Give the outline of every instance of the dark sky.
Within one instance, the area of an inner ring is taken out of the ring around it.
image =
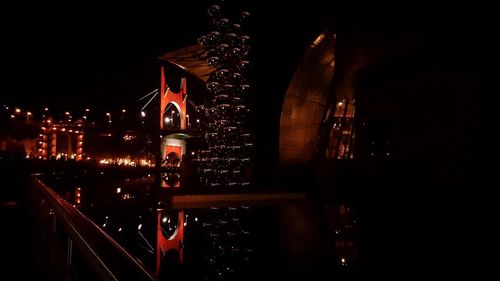
[[[3,6],[0,10],[0,49],[1,53],[0,70],[0,101],[14,105],[45,106],[79,107],[80,104],[107,107],[112,104],[123,105],[128,104],[157,87],[159,74],[154,59],[165,52],[196,43],[196,38],[210,29],[206,8],[217,1],[213,0],[187,1],[164,1],[148,4],[141,2],[127,3],[123,1],[116,5],[90,5],[86,2],[54,5],[43,3],[36,6],[20,3],[15,6]],[[460,13],[455,11],[456,6],[448,6],[444,9],[430,8],[426,5],[419,5],[421,12],[414,7],[400,7],[397,13],[382,7],[360,11],[357,7],[339,7],[329,8],[323,1],[311,0],[306,3],[288,3],[284,9],[260,2],[259,10],[253,16],[260,26],[254,44],[257,49],[269,51],[256,54],[261,65],[271,60],[286,64],[295,62],[289,52],[295,51],[293,45],[284,48],[275,43],[288,37],[303,37],[304,42],[310,40],[303,26],[319,15],[318,11],[329,13],[335,12],[342,16],[355,19],[361,25],[385,30],[387,26],[371,24],[374,19],[391,18],[396,21],[384,20],[393,27],[401,24],[411,12],[416,26],[426,26],[441,38],[446,34],[458,47],[468,44],[476,49],[487,48],[491,45],[476,38],[494,38],[492,24],[483,24],[482,19],[495,18],[484,14],[485,7],[476,8],[478,14],[471,13],[469,5]],[[234,0],[239,4],[252,0]],[[428,18],[432,10],[434,21]],[[325,7],[315,8],[319,2]],[[268,67],[261,67],[265,74]]]
[[[146,5],[135,2],[129,4],[122,2],[115,6],[107,6],[76,4],[57,6],[22,6],[2,8],[0,13],[1,59],[1,77],[0,100],[5,103],[31,107],[50,106],[77,107],[81,104],[107,106],[111,104],[127,104],[157,87],[159,75],[154,63],[157,56],[171,50],[196,43],[196,38],[208,29],[207,7],[213,2],[205,1],[174,1],[163,1],[162,4]]]

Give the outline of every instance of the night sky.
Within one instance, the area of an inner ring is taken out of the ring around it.
[[[163,53],[196,43],[196,38],[205,32],[208,26],[207,8],[211,2],[198,0],[196,6],[189,2],[175,3],[164,1],[160,4],[128,4],[124,2],[112,7],[77,4],[58,6],[22,6],[2,8],[0,18],[1,50],[2,54],[0,100],[5,103],[32,108],[48,106],[72,109],[84,106],[128,105],[157,87],[159,76],[158,69],[155,65],[155,58]]]
[[[0,12],[0,26],[1,74],[0,100],[11,103],[25,103],[28,99],[33,105],[52,104],[70,98],[74,102],[79,101],[84,104],[92,104],[98,101],[102,104],[115,103],[117,98],[131,101],[157,87],[158,71],[152,64],[155,58],[163,53],[196,43],[196,38],[207,31],[209,27],[206,10],[208,6],[218,1],[203,0],[199,1],[164,1],[153,4],[136,3],[130,4],[122,2],[118,5],[90,5],[85,2],[60,5],[38,4],[34,6],[22,3],[3,7]],[[487,8],[478,5],[462,7],[450,6],[440,9],[423,4],[413,7],[369,7],[368,11],[336,6],[314,9],[314,13],[308,13],[315,5],[308,1],[309,5],[289,3],[286,8],[274,7],[259,3],[258,24],[267,20],[261,31],[272,29],[298,37],[304,36],[300,26],[314,19],[319,10],[355,19],[361,25],[381,27],[370,23],[375,18],[395,18],[397,21],[386,21],[391,27],[401,25],[410,16],[415,26],[425,26],[432,31],[436,25],[444,27],[435,34],[454,35],[447,40],[458,46],[469,45],[475,49],[490,48],[491,39],[485,42],[484,38],[494,38],[496,18]],[[285,21],[287,25],[279,24],[287,14],[293,14]],[[251,1],[232,1],[237,3]]]

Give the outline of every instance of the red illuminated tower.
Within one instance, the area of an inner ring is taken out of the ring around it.
[[[161,74],[160,97],[160,130],[164,129],[164,121],[166,117],[168,118],[167,112],[166,112],[169,105],[170,104],[174,105],[179,113],[180,117],[180,130],[186,129],[186,106],[187,98],[186,79],[182,77],[180,91],[176,93],[172,91],[170,87],[166,84],[165,73],[164,67],[162,65],[161,70]]]

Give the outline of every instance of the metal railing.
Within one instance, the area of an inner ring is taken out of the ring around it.
[[[79,211],[57,194],[49,187],[40,181],[36,176],[32,176],[30,189],[29,193],[35,219],[35,227],[37,232],[40,254],[46,255],[44,263],[50,264],[53,278],[61,280],[157,280],[139,261],[128,253],[108,235]]]

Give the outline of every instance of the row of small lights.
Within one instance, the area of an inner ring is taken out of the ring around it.
[[[112,123],[111,114],[110,112],[106,112],[105,114],[108,118],[108,123]],[[64,114],[69,117],[68,118],[70,122],[72,118],[72,117],[70,112],[66,111]],[[165,122],[168,123],[173,122],[173,118],[165,117]],[[15,108],[15,114],[19,114],[23,111],[19,108]],[[140,114],[142,118],[146,118],[146,112],[142,110]],[[32,113],[28,110],[26,114],[27,116],[27,121],[29,120],[29,116],[32,116]],[[187,113],[186,116],[188,125],[189,127],[189,116]],[[16,116],[17,115],[11,114],[11,119],[15,118]],[[87,120],[87,117],[88,116],[84,115],[82,116],[84,120]],[[121,109],[122,113],[126,113],[126,109]],[[5,105],[4,104],[5,109],[9,110],[9,107]],[[90,109],[86,108],[88,109],[85,109],[85,112],[90,112]],[[200,123],[200,119],[196,119],[196,123]],[[43,111],[47,111],[49,110],[46,106]],[[172,111],[172,117],[174,113],[175,115],[175,111]],[[45,118],[45,114],[41,117]]]
[[[10,117],[11,119],[15,118],[17,114],[21,114],[22,110],[19,108],[15,108],[14,111],[16,115],[11,114]],[[30,118],[28,117],[32,115],[32,113],[30,111],[26,111],[27,120]],[[9,110],[9,106],[5,105],[4,104],[4,108],[7,110]]]
[[[23,112],[23,110],[19,108],[15,108],[14,110],[16,114],[11,114],[10,116],[12,119],[17,117],[15,116],[22,113],[20,112]],[[105,115],[109,118],[108,122],[110,123],[112,122],[111,117],[111,113],[106,111]],[[70,112],[68,111],[64,112],[64,114],[71,120],[72,117]],[[26,111],[27,120],[30,118],[28,117],[33,115],[31,111]],[[146,112],[142,110],[140,114],[143,119],[146,115]],[[6,105],[4,105],[5,109],[9,111],[10,107]],[[84,112],[90,112],[90,108],[86,108]],[[122,109],[121,111],[122,113],[126,113],[127,109]],[[49,111],[49,108],[45,107],[44,110],[45,112]],[[87,119],[87,115],[82,115],[83,119]],[[41,117],[45,118],[45,114]]]

